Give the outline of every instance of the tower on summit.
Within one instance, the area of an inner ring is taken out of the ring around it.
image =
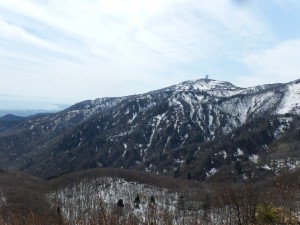
[[[208,81],[209,79],[209,75],[205,75],[205,80]]]

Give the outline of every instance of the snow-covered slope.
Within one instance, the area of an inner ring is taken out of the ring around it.
[[[44,116],[39,116],[23,123],[16,128],[5,133],[0,133],[0,153],[1,163],[8,168],[20,168],[45,177],[83,168],[98,167],[121,167],[141,169],[155,172],[166,173],[172,175],[184,170],[185,164],[199,155],[195,149],[200,148],[204,144],[217,141],[225,135],[229,135],[237,129],[261,118],[271,121],[271,116],[274,126],[270,125],[268,137],[264,144],[269,145],[277,138],[276,131],[283,127],[283,121],[276,118],[292,115],[298,116],[300,112],[300,80],[284,84],[273,84],[247,88],[239,88],[228,82],[204,79],[193,81],[187,81],[180,84],[143,94],[116,98],[103,98],[79,103],[61,112]],[[255,154],[263,148],[255,147]],[[208,172],[213,168],[206,168],[204,174]],[[287,122],[293,124],[293,118]]]
[[[180,195],[179,193],[173,192],[165,188],[158,188],[154,186],[136,182],[130,182],[122,178],[98,177],[100,178],[81,180],[78,184],[68,186],[57,190],[49,194],[48,197],[53,206],[60,206],[64,217],[69,221],[73,221],[73,225],[82,218],[82,215],[86,214],[87,218],[99,212],[101,206],[107,210],[112,212],[116,206],[119,199],[123,199],[124,206],[126,211],[130,211],[140,217],[141,221],[146,218],[151,196],[153,196],[156,203],[155,207],[168,209],[170,212],[174,213],[176,205]],[[134,203],[134,200],[137,195],[139,195],[140,202],[137,208]]]
[[[284,96],[281,101],[281,103],[278,108],[278,113],[281,114],[289,113],[300,114],[300,80],[296,80],[298,81],[292,82],[285,87],[285,92]]]
[[[175,86],[174,89],[176,93],[185,91],[202,92],[206,92],[213,96],[220,97],[226,97],[234,95],[241,93],[243,89],[235,86],[228,82],[220,81],[205,79],[199,79],[201,80],[191,81],[187,81],[182,83]]]

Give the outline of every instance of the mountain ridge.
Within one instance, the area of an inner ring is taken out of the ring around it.
[[[101,98],[80,102],[62,111],[49,115],[42,115],[28,120],[8,132],[0,133],[1,163],[6,168],[18,168],[43,177],[47,177],[85,168],[108,167],[129,168],[181,177],[191,172],[193,179],[205,180],[210,179],[225,166],[234,167],[231,162],[219,161],[218,168],[212,167],[209,162],[209,155],[213,153],[212,144],[205,149],[201,150],[201,154],[193,156],[198,148],[205,146],[209,143],[216,143],[224,137],[231,135],[240,128],[247,129],[247,125],[265,118],[265,133],[269,133],[264,139],[256,144],[271,146],[278,137],[274,133],[283,133],[290,128],[300,113],[300,103],[300,80],[293,81],[285,84],[270,84],[247,88],[239,88],[228,82],[208,79],[200,79],[195,81],[186,81],[176,85],[142,94],[110,98]],[[192,166],[186,164],[192,158],[205,159],[199,161],[198,171],[187,169]],[[238,148],[236,143],[228,152],[234,164],[241,159],[233,156]],[[241,160],[243,165],[248,163],[251,152],[241,149],[246,156]],[[255,154],[265,155],[262,149],[253,144],[258,149]],[[257,131],[257,138],[262,135],[261,131]],[[195,145],[195,149],[188,146]],[[236,177],[242,177],[242,173]]]
[[[26,120],[26,118],[24,117],[18,116],[11,114],[7,114],[5,115],[0,117],[0,132],[10,129],[15,126],[16,126],[22,122]]]

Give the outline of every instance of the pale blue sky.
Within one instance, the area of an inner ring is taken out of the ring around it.
[[[294,0],[90,0],[0,0],[0,108],[55,109],[55,104],[67,103],[72,104],[83,100],[101,97],[116,96],[144,93],[148,91],[172,85],[187,80],[203,78],[208,73],[212,79],[228,81],[238,86],[245,87],[266,83],[288,82],[300,78],[300,0]]]

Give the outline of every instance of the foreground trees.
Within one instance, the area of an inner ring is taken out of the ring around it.
[[[214,201],[212,211],[212,215],[217,224],[251,225],[255,224],[260,225],[273,224],[290,225],[294,225],[298,224],[297,214],[298,216],[300,211],[299,204],[299,184],[295,183],[299,178],[295,180],[291,179],[290,180],[280,177],[271,182],[263,184],[250,183],[236,184],[230,184],[224,185],[215,192],[214,197]]]
[[[64,191],[60,189],[57,194],[63,198],[61,199],[56,196],[52,196],[55,200],[50,213],[41,215],[36,211],[26,215],[22,210],[18,214],[15,207],[9,212],[10,200],[3,197],[3,203],[0,207],[0,225],[43,225],[53,224],[68,225],[127,225],[231,225],[295,225],[299,223],[297,218],[300,214],[300,174],[288,174],[284,176],[276,177],[276,179],[261,183],[251,181],[242,183],[229,183],[207,184],[197,188],[198,182],[193,186],[171,190],[167,189],[161,190],[144,186],[137,191],[132,190],[134,186],[129,186],[121,191],[116,185],[113,192],[110,187],[110,196],[105,198],[97,192],[88,191],[88,186],[93,190],[101,184],[105,186],[109,184],[103,181],[112,182],[112,180],[103,179],[91,184],[91,182],[83,182]],[[119,181],[120,183],[124,183],[123,179]]]

